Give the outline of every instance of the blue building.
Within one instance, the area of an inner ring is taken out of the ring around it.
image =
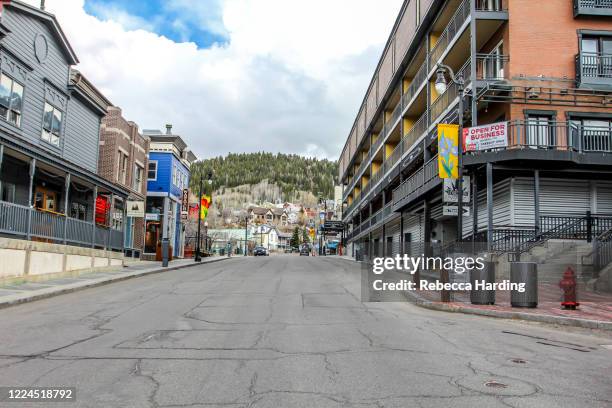
[[[143,134],[150,138],[150,149],[147,176],[147,192],[145,222],[145,256],[151,257],[155,255],[160,256],[161,241],[164,236],[168,237],[172,251],[173,257],[182,257],[184,253],[186,215],[181,212],[183,191],[189,189],[190,171],[190,166],[196,159],[195,155],[188,149],[186,144],[180,136],[172,134],[172,125],[167,125],[165,134],[158,130],[144,130]]]

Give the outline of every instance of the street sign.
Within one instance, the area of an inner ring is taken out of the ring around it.
[[[443,192],[443,201],[449,203],[458,203],[457,179],[444,179]],[[470,183],[471,181],[470,176],[463,176],[463,203],[469,203],[471,198],[470,193]]]
[[[443,206],[443,216],[451,216],[456,217],[458,214],[458,206]],[[463,216],[470,216],[471,212],[470,213],[470,208],[466,206],[462,206],[463,212]]]
[[[156,213],[149,213],[145,214],[145,220],[150,221],[159,221],[160,219],[160,214]]]

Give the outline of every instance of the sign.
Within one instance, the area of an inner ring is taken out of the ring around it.
[[[321,211],[319,214],[319,218],[322,220],[326,219],[325,218],[325,212]]]
[[[457,203],[458,199],[457,180],[451,179],[444,179],[443,190],[443,201],[449,203]],[[471,182],[470,176],[463,176],[463,183],[462,187],[463,191],[463,203],[469,203],[471,198],[470,191],[470,180]]]
[[[187,189],[183,189],[182,194],[181,213],[184,217],[188,214],[189,210],[189,190]]]
[[[458,206],[443,206],[443,216],[452,216],[456,217],[458,214]],[[470,208],[466,206],[462,206],[463,212],[463,216],[470,216],[471,212],[470,213]]]
[[[324,229],[327,231],[334,232],[342,232],[344,229],[344,223],[341,221],[325,221],[324,225]]]
[[[438,124],[438,154],[439,176],[440,178],[445,179],[449,178],[454,179],[458,178],[458,125],[450,124]]]
[[[129,217],[139,218],[143,218],[145,215],[145,202],[143,201],[127,201],[126,206],[126,215]]]
[[[508,147],[508,122],[500,122],[463,129],[463,147],[465,152],[472,151],[480,151],[490,149]]]
[[[160,219],[160,214],[156,213],[146,213],[145,216],[145,220],[148,221],[159,221]]]

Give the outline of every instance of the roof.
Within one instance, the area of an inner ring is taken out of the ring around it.
[[[70,65],[75,65],[79,63],[79,61],[74,50],[70,44],[58,21],[54,15],[41,9],[18,0],[13,0],[9,3],[5,3],[5,7],[13,8],[37,18],[45,23],[59,44]]]
[[[250,207],[249,210],[250,211],[257,215],[263,215],[267,214],[270,210],[270,209],[262,207]]]
[[[286,214],[286,212],[284,208],[273,208],[271,210],[274,215],[281,215]]]
[[[107,112],[107,110],[113,105],[80,71],[71,68],[70,73],[70,78],[69,87],[75,91],[91,105],[99,110],[104,116]]]

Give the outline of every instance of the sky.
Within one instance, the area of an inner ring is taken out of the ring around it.
[[[271,151],[337,159],[346,139],[403,0],[46,0],[46,9],[56,15],[81,61],[77,68],[86,76],[117,106],[121,107],[125,118],[137,122],[141,129],[165,129],[165,123],[172,123],[174,133],[181,135],[200,159],[236,152]],[[30,4],[39,5],[40,0],[26,0]]]

